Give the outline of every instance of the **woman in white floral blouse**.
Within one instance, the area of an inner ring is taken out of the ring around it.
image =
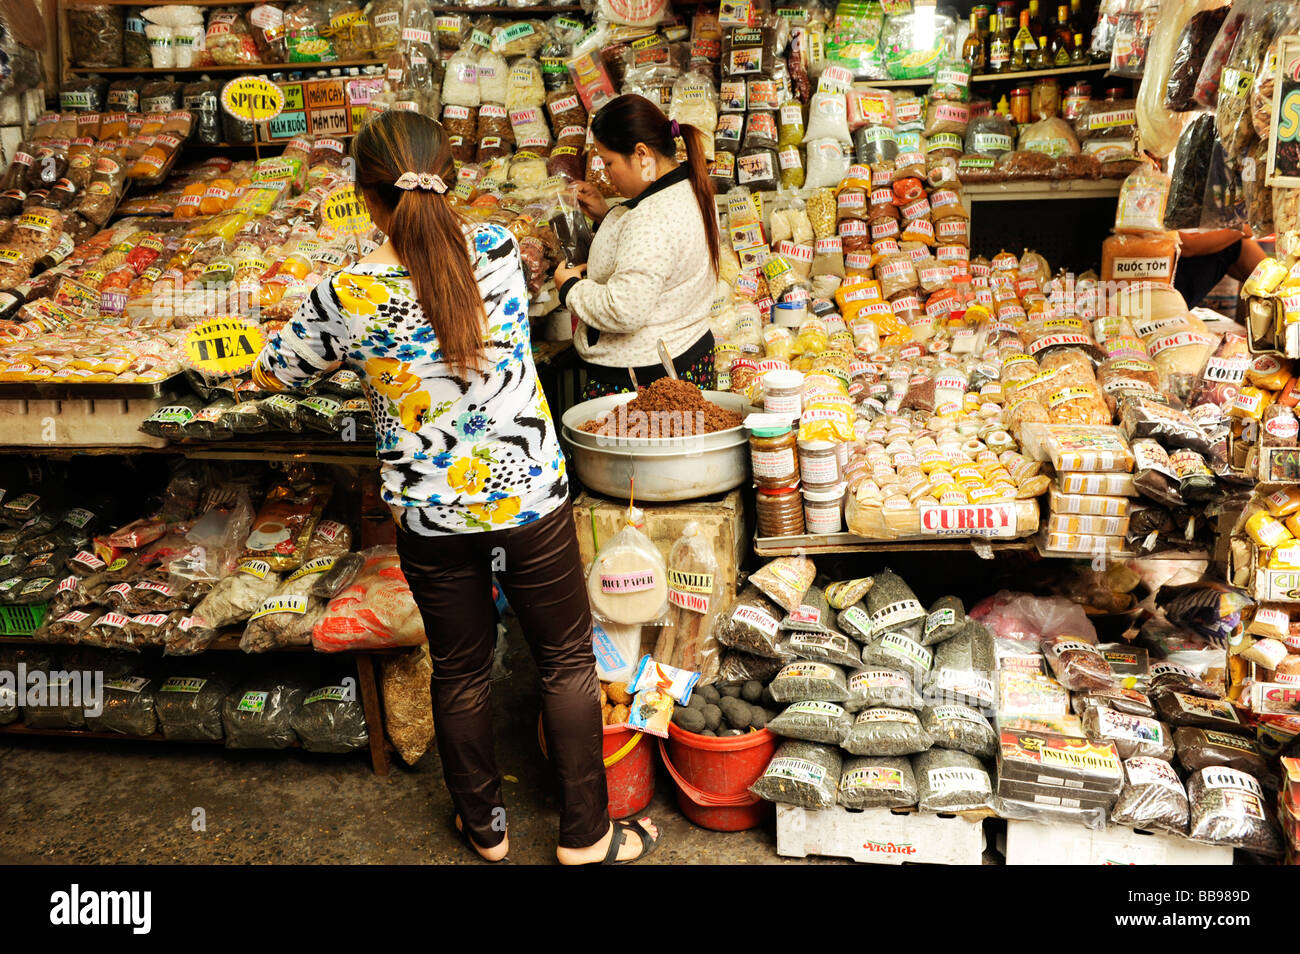
[[[455,173],[448,138],[436,120],[397,110],[374,119],[353,141],[358,185],[376,224],[389,238],[377,251],[318,285],[293,320],[267,342],[254,371],[262,387],[300,386],[346,364],[361,376],[374,414],[383,496],[398,523],[398,554],[424,621],[433,663],[434,714],[444,778],[456,810],[455,826],[481,857],[498,862],[509,851],[500,779],[493,752],[489,690],[496,630],[491,587],[493,564],[539,665],[544,725],[563,791],[558,859],[563,863],[621,863],[638,859],[655,847],[659,834],[649,820],[611,825],[602,755],[602,727],[589,611],[569,500],[565,464],[532,358],[526,285],[517,243],[509,231],[495,224],[468,225],[445,196]]]

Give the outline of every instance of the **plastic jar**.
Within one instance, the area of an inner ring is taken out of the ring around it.
[[[783,301],[776,303],[772,313],[772,320],[774,324],[784,327],[797,328],[807,319],[807,301]]]
[[[757,491],[756,510],[757,534],[760,537],[776,537],[798,535],[805,533],[805,508],[804,499],[796,485],[762,490]]]
[[[805,440],[798,443],[800,475],[805,490],[826,491],[840,484],[842,477],[842,466],[837,443],[825,440]]]
[[[1041,120],[1059,117],[1061,109],[1061,90],[1059,82],[1056,78],[1049,77],[1036,80],[1031,87],[1031,106],[1030,110],[1031,118],[1035,120]]]
[[[1063,118],[1072,121],[1077,119],[1085,105],[1091,100],[1092,91],[1089,82],[1078,82],[1068,88],[1066,92],[1063,107]]]
[[[751,463],[754,482],[758,488],[768,490],[792,487],[799,482],[799,470],[796,452],[797,437],[789,425],[781,427],[760,427],[752,429],[750,437]]]
[[[843,525],[842,505],[844,494],[843,484],[824,490],[813,490],[805,488],[803,493],[804,515],[804,524],[808,534],[827,534],[841,532]]]
[[[790,370],[773,370],[762,374],[762,381],[764,396],[764,410],[768,413],[796,419],[800,416],[802,409],[802,393],[803,376],[801,372]]]

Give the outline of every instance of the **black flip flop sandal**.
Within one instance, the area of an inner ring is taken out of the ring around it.
[[[652,838],[641,822],[650,822],[650,817],[634,821],[617,821],[613,822],[615,832],[604,860],[593,864],[606,865],[622,865],[636,863],[648,857],[657,848],[663,834]],[[635,833],[641,843],[641,852],[630,859],[618,860],[618,853],[630,833]]]
[[[493,861],[486,858],[481,854],[467,831],[463,828],[458,815],[454,813],[451,820],[451,827],[480,862],[487,864],[511,864],[508,854],[500,859]]]

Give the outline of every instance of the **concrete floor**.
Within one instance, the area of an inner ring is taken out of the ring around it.
[[[398,762],[387,778],[375,777],[365,756],[316,756],[296,750],[284,753],[231,752],[217,746],[0,736],[0,863],[446,863],[477,863],[477,859],[449,829],[450,801],[442,785],[438,755],[431,751],[412,769]],[[535,669],[516,636],[507,662],[512,675],[494,685],[499,764],[504,776],[514,863],[554,864],[557,804],[547,765],[536,744],[538,693]],[[747,832],[719,834],[695,827],[678,810],[671,782],[660,767],[655,799],[649,810],[666,838],[649,861],[659,864],[723,863],[758,864],[801,863],[776,856],[774,822]],[[206,830],[194,830],[195,808],[206,817]]]

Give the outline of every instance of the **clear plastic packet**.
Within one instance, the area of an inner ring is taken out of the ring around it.
[[[848,693],[844,672],[841,667],[827,663],[802,660],[785,664],[768,685],[768,689],[775,701],[783,704],[788,703],[817,701],[843,703]]]
[[[749,655],[777,660],[789,657],[779,646],[780,641],[778,636],[782,614],[752,582],[741,591],[734,603],[716,619],[714,636],[721,644]],[[724,681],[720,671],[718,681]]]
[[[725,586],[718,573],[716,557],[709,541],[697,522],[688,523],[671,550],[667,566],[669,621],[661,630],[654,653],[656,659],[681,669],[698,672],[702,684],[709,684],[716,679],[721,654],[713,630],[716,621],[725,608],[722,603]]]
[[[1198,76],[1207,59],[1215,39],[1229,14],[1230,5],[1217,3],[1193,13],[1180,30],[1169,68],[1163,96],[1163,105],[1165,109],[1177,112],[1189,112],[1198,106],[1195,95]]]
[[[1167,200],[1170,187],[1170,177],[1144,164],[1130,174],[1123,182],[1115,217],[1115,232],[1122,233],[1163,232]]]
[[[920,717],[914,711],[883,707],[872,707],[859,711],[841,747],[854,755],[869,756],[900,756],[923,752],[931,747],[933,741],[921,724]]]
[[[760,777],[750,788],[751,792],[768,801],[789,804],[810,809],[825,809],[835,805],[839,779],[842,773],[842,758],[836,748],[811,742],[787,741],[782,744]]]
[[[1164,227],[1168,229],[1185,229],[1198,227],[1202,217],[1202,206],[1215,143],[1214,116],[1208,112],[1192,118],[1184,127],[1177,146],[1174,163],[1170,173],[1170,186],[1165,212]]]
[[[1171,760],[1175,750],[1170,730],[1156,719],[1119,712],[1106,706],[1094,706],[1085,711],[1081,717],[1085,731],[1090,739],[1111,741],[1123,759],[1140,756]]]
[[[789,613],[799,610],[816,576],[816,567],[810,559],[800,556],[774,558],[750,577],[749,584],[759,589]]]
[[[844,807],[855,810],[874,808],[904,808],[916,804],[919,794],[910,759],[903,757],[855,757],[845,760],[837,794],[837,803]]]
[[[1093,644],[1068,635],[1058,635],[1042,640],[1042,651],[1058,681],[1066,688],[1072,691],[1083,691],[1091,689],[1106,689],[1114,685],[1114,675],[1109,664],[1099,650]]]
[[[660,689],[682,705],[687,705],[700,678],[699,672],[680,669],[655,660],[648,654],[641,658],[634,675],[628,684],[628,692],[636,694],[653,689]]]
[[[918,787],[918,806],[922,811],[951,812],[991,808],[992,784],[987,771],[976,757],[964,752],[937,747],[913,756],[912,765]]]
[[[766,727],[777,735],[787,738],[838,746],[847,734],[852,722],[850,715],[843,707],[833,702],[808,701],[795,703],[789,706],[768,723]]]
[[[1124,760],[1125,784],[1111,813],[1111,820],[1114,824],[1149,830],[1154,829],[1186,834],[1189,820],[1189,805],[1186,791],[1177,773],[1167,761],[1157,758],[1139,756]]]
[[[630,508],[623,528],[599,548],[588,574],[587,589],[596,619],[622,624],[658,624],[666,622],[669,607],[668,596],[667,565],[656,547],[638,526],[644,519],[641,511]]]
[[[936,601],[930,608],[922,633],[921,644],[928,646],[933,646],[957,635],[964,629],[967,619],[962,601],[954,596],[945,596]]]
[[[1231,768],[1211,767],[1192,773],[1187,782],[1187,795],[1191,804],[1188,836],[1195,841],[1230,846],[1270,857],[1282,855],[1283,847],[1273,818],[1257,779]]]
[[[998,743],[997,735],[985,716],[977,709],[961,704],[947,703],[923,707],[920,714],[922,726],[937,747],[961,751],[983,759],[992,759],[996,754]]]

